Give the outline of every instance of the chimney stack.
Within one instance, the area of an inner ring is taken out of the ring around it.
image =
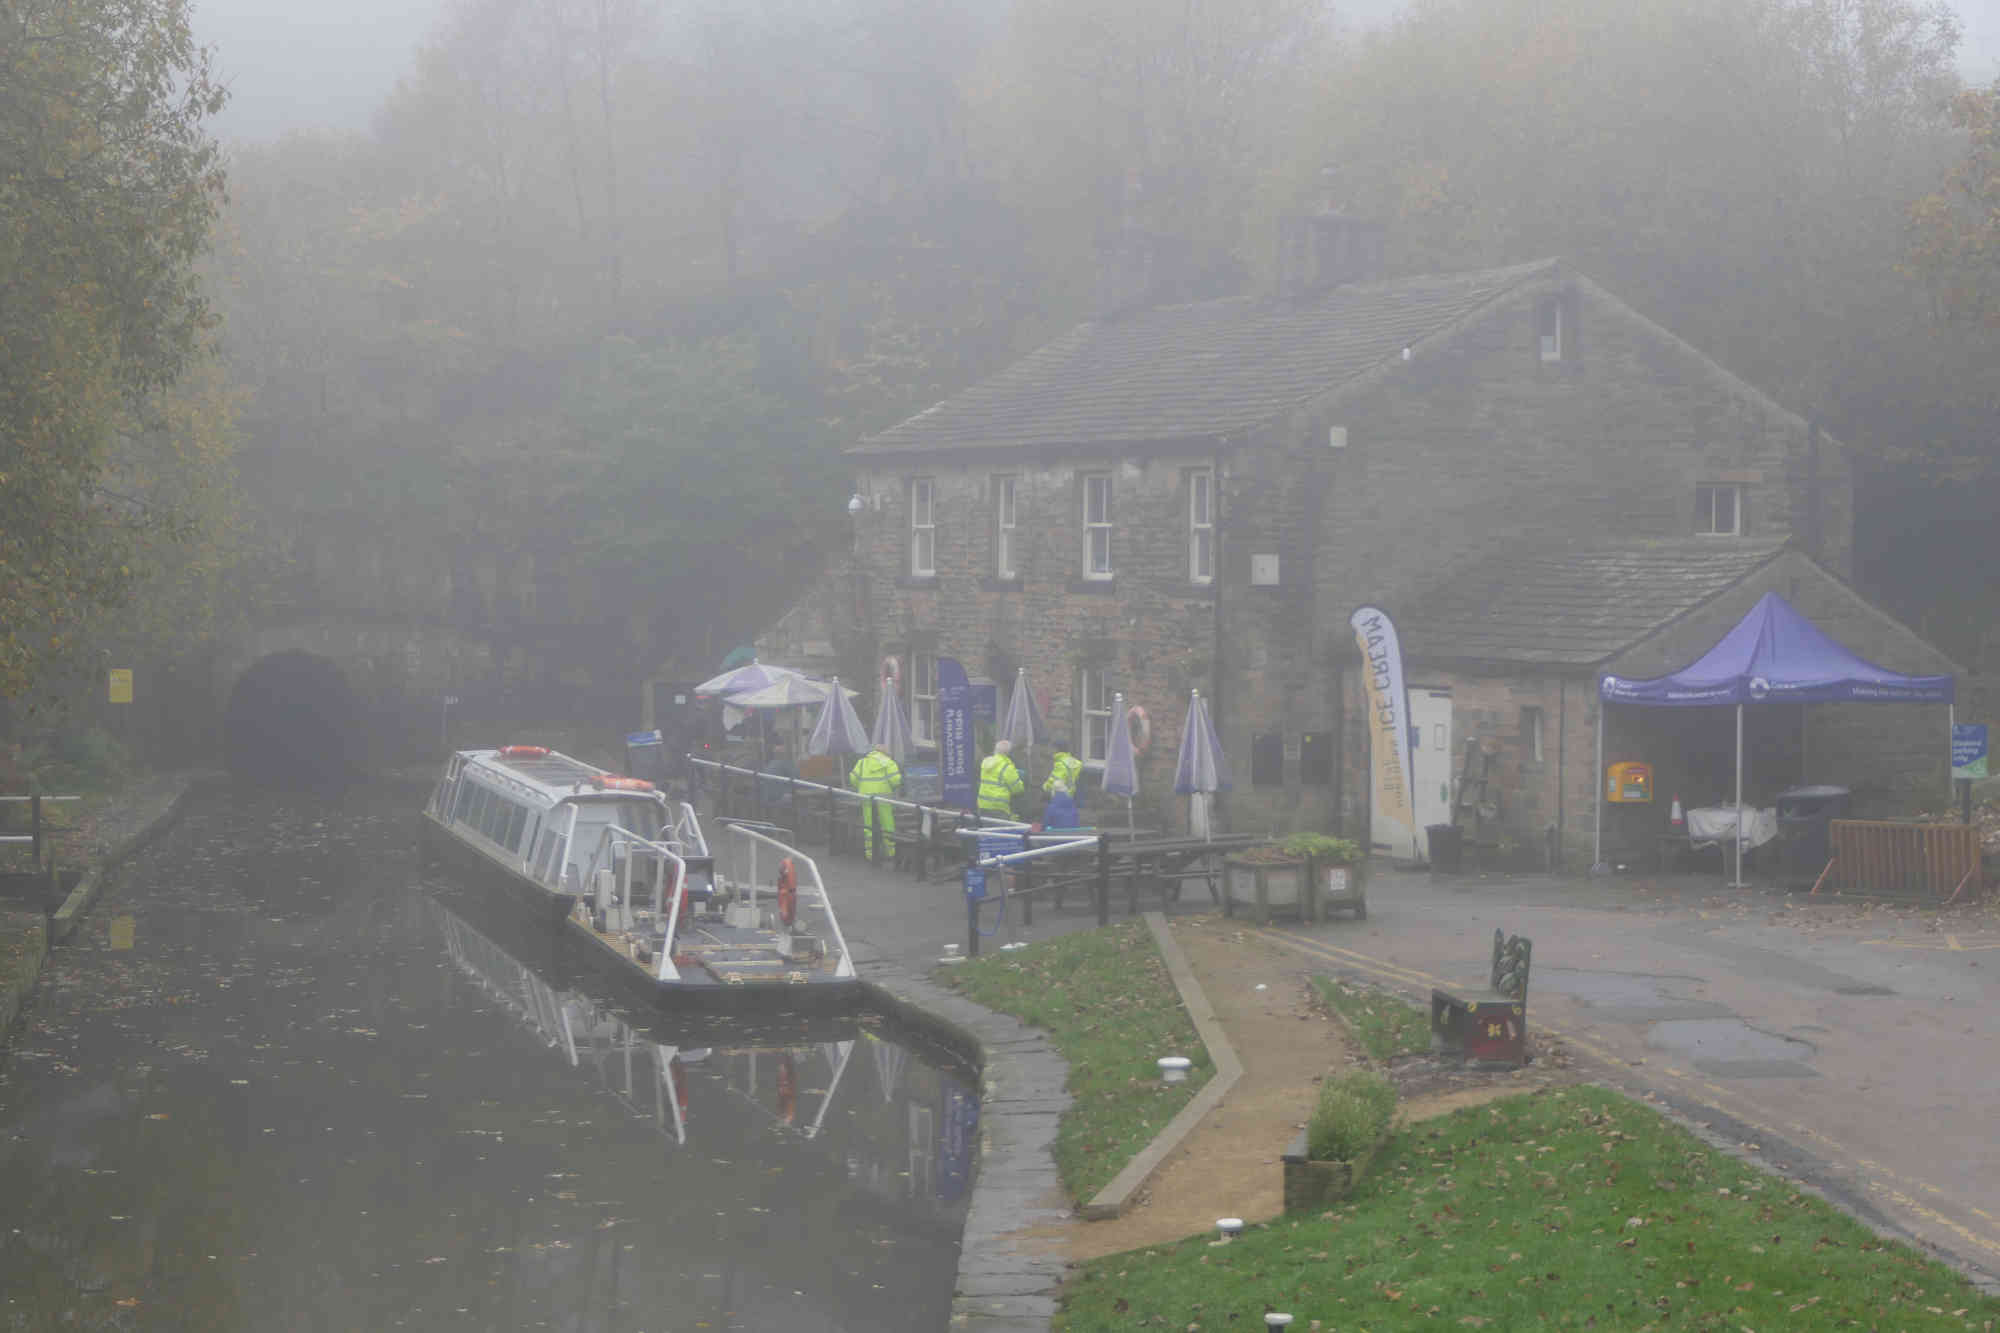
[[[1343,199],[1334,167],[1321,168],[1320,211],[1288,218],[1281,223],[1278,275],[1280,288],[1286,295],[1303,296],[1322,292],[1339,285],[1372,279],[1380,273],[1386,230],[1382,224],[1353,217],[1342,211]]]

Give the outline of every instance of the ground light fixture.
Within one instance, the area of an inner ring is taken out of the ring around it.
[[[1174,1055],[1159,1058],[1157,1062],[1163,1082],[1184,1082],[1188,1076],[1187,1072],[1191,1065],[1191,1060],[1187,1057]]]
[[[965,961],[965,957],[961,951],[962,946],[955,944],[945,944],[943,956],[938,960],[942,964],[957,964]]]
[[[1215,1224],[1222,1240],[1227,1241],[1240,1236],[1244,1226],[1243,1219],[1236,1217],[1226,1217],[1217,1219]]]
[[[1267,1328],[1280,1328],[1289,1326],[1293,1321],[1293,1317],[1290,1313],[1267,1312],[1264,1317],[1264,1322]]]

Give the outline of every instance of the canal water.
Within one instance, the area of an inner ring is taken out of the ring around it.
[[[376,788],[341,795],[211,794],[120,874],[69,945],[55,952],[0,1070],[0,1326],[8,1329],[365,1330],[934,1330],[946,1327],[977,1139],[976,1083],[946,1055],[868,1015],[778,1024],[683,1024],[655,1007],[622,1007],[561,944],[420,861],[415,817],[424,789]]]

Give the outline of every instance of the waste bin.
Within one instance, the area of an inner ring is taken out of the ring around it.
[[[1789,883],[1810,883],[1817,879],[1830,858],[1830,824],[1833,819],[1846,817],[1851,804],[1851,790],[1844,787],[1827,785],[1806,785],[1785,790],[1776,797],[1776,811],[1783,854],[1781,873]]]
[[[1445,873],[1459,873],[1462,868],[1463,837],[1460,829],[1450,824],[1435,824],[1426,827],[1430,864],[1433,871]]]

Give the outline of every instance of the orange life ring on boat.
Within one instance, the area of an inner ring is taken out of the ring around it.
[[[1145,753],[1149,747],[1151,738],[1150,721],[1145,709],[1135,704],[1127,710],[1127,727],[1135,727],[1132,742],[1135,755]]]
[[[594,785],[602,789],[612,790],[651,791],[655,789],[653,783],[647,780],[620,776],[597,775],[592,780]]]
[[[787,1052],[780,1056],[777,1071],[777,1090],[780,1119],[788,1126],[796,1121],[796,1078],[792,1055]]]
[[[780,921],[787,926],[793,925],[796,917],[797,897],[797,872],[793,862],[789,857],[780,861],[776,881],[777,910]]]
[[[547,758],[551,752],[547,747],[524,745],[508,745],[500,748],[497,752],[499,758]]]

